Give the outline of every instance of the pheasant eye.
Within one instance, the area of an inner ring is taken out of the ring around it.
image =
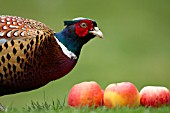
[[[87,26],[87,24],[85,23],[81,23],[80,26],[82,28],[86,28]]]

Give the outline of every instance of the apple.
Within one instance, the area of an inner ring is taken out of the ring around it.
[[[105,90],[104,95],[104,105],[109,108],[113,108],[117,106],[121,107],[124,106],[132,107],[136,107],[140,105],[140,95],[137,88],[136,89],[135,85],[129,82],[120,82],[122,83],[112,84],[108,85]]]
[[[71,89],[68,95],[68,105],[74,107],[86,107],[84,106],[92,107],[92,106],[96,107],[101,106],[103,95],[102,90],[98,84],[96,82],[92,81],[90,82],[84,82],[74,85]]]
[[[166,87],[158,86],[147,86],[143,88],[142,88],[140,92],[140,101],[141,105],[148,107],[150,106],[151,107],[158,107],[163,105],[167,105],[170,104],[170,92]]]

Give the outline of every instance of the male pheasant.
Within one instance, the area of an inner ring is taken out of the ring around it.
[[[64,21],[65,28],[61,32],[57,33],[44,24],[40,22],[31,19],[27,19],[15,16],[0,16],[0,96],[4,95],[9,94],[32,90],[43,86],[53,80],[59,79],[71,71],[74,67],[77,62],[82,46],[86,43],[91,39],[97,36],[101,38],[104,36],[97,26],[97,23],[93,20],[86,18],[76,18],[72,20],[68,21]]]

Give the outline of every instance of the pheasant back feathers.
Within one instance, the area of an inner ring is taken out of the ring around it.
[[[37,35],[37,32],[41,32],[41,31],[43,32],[44,30],[52,32],[52,31],[49,27],[42,23],[31,19],[27,19],[15,16],[1,16],[0,19],[0,38],[6,38],[7,40],[11,38],[24,37],[29,37],[29,38]]]

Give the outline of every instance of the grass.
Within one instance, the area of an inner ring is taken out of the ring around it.
[[[94,108],[90,108],[86,107],[82,108],[75,108],[66,106],[65,103],[61,103],[58,99],[56,102],[52,101],[51,103],[46,102],[46,101],[42,103],[37,102],[33,101],[32,100],[31,105],[28,105],[21,110],[19,110],[13,107],[6,107],[4,113],[170,113],[170,106],[164,106],[157,108],[146,107],[140,106],[137,108],[122,107],[120,108],[118,107],[110,109],[103,106],[102,107]]]

